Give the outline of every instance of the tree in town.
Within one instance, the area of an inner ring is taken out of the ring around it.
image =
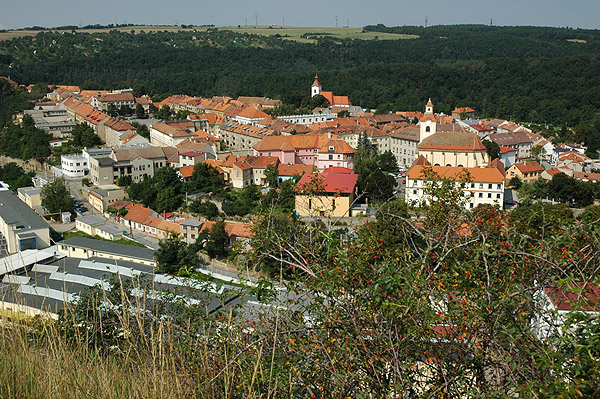
[[[83,123],[79,123],[72,129],[71,136],[71,141],[73,146],[78,147],[84,147],[88,148],[96,146],[102,143],[99,137],[89,125]]]
[[[538,146],[533,146],[531,149],[531,156],[536,159],[539,159],[540,157],[545,155],[545,151],[544,147],[537,145]]]
[[[171,166],[166,166],[159,169],[155,174],[152,180],[157,192],[155,204],[157,212],[170,211],[175,211],[180,207],[184,200],[184,185],[181,177],[179,174],[177,169]]]
[[[52,182],[48,183],[43,186],[40,194],[41,198],[41,204],[48,214],[53,214],[55,219],[59,219],[61,212],[74,212],[74,203],[64,178],[57,178]]]
[[[164,273],[175,274],[183,267],[195,267],[197,262],[197,255],[192,246],[188,246],[182,238],[172,233],[170,236],[159,241],[159,248],[156,252],[156,259],[160,272]]]
[[[521,179],[517,176],[514,176],[509,180],[508,187],[510,187],[517,190],[521,187],[523,183]]]
[[[269,187],[274,188],[278,187],[278,173],[277,168],[272,164],[268,164],[265,170],[265,181]]]
[[[146,113],[142,105],[138,103],[136,106],[135,110],[136,118],[141,119],[147,118],[146,117]]]
[[[381,161],[383,160],[385,168],[393,167],[389,161],[389,154],[381,158],[373,149],[366,132],[359,136],[357,148],[354,157],[354,173],[358,174],[357,184],[362,197],[365,197],[372,201],[386,201],[394,196],[395,180],[393,176],[383,173]],[[397,171],[397,165],[395,170]]]
[[[15,191],[21,187],[26,187],[33,186],[32,178],[35,176],[35,172],[31,171],[30,172],[26,172],[19,166],[15,162],[11,162],[3,166],[0,166],[0,180],[7,184],[11,190]]]
[[[229,237],[225,229],[225,225],[223,220],[219,220],[212,226],[210,230],[205,230],[203,234],[199,235],[198,240],[203,248],[211,258],[222,257],[226,254],[226,250],[229,244]]]
[[[197,213],[201,215],[210,220],[214,218],[219,215],[219,210],[217,206],[214,202],[210,201],[194,200],[189,206],[189,210],[194,213]]]
[[[398,166],[396,158],[390,150],[388,150],[379,155],[378,163],[380,168],[383,172],[398,172]]]
[[[490,140],[485,139],[481,141],[483,142],[482,143],[486,148],[486,150],[490,160],[496,159],[500,157],[500,149],[499,145],[495,142]]]
[[[225,185],[222,175],[218,171],[217,169],[205,163],[199,163],[194,168],[191,179],[188,183],[188,190],[191,192],[210,192],[215,193],[221,191]]]

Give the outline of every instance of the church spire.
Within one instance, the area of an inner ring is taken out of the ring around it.
[[[320,94],[322,90],[322,87],[319,81],[318,76],[318,72],[317,74],[316,72],[314,81],[311,87],[311,97],[313,97]]]

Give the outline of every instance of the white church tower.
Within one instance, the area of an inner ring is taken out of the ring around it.
[[[312,85],[311,90],[311,98],[320,94],[322,90],[322,87],[318,79],[318,74],[316,74],[315,77],[315,79]]]
[[[435,133],[436,133],[437,129],[437,122],[434,115],[433,110],[433,104],[430,98],[426,106],[426,110],[424,116],[420,119],[419,123],[420,127],[420,143],[426,138],[430,136]]]

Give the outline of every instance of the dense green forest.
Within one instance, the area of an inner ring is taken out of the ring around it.
[[[267,37],[221,30],[144,33],[137,34],[114,31],[92,34],[75,31],[61,34],[43,30],[34,37],[18,38],[0,43],[0,74],[26,84],[45,82],[56,84],[78,84],[85,88],[117,88],[142,84],[153,94],[176,93],[205,96],[220,95],[262,95],[278,99],[308,90],[316,69],[326,90],[348,95],[355,105],[386,110],[419,110],[430,96],[439,112],[450,112],[455,106],[470,105],[483,115],[574,126],[593,117],[600,107],[600,31],[562,28],[466,26],[404,27],[387,27],[380,25],[363,28],[372,31],[417,34],[419,38],[403,40],[354,40],[323,37],[313,44],[285,40],[277,35]]]

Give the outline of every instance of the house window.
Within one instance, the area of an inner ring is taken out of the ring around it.
[[[502,194],[497,194],[497,199],[500,199],[501,195]]]
[[[492,189],[493,185],[491,183],[489,184],[488,185],[488,189]]]
[[[497,189],[501,189],[502,188],[502,184],[497,184]]]
[[[488,193],[488,198],[492,198],[492,193]]]
[[[484,184],[482,183],[480,183],[479,186],[480,189],[483,189],[484,188]]]
[[[471,185],[471,188],[475,188],[475,183],[471,183],[470,187]]]
[[[312,209],[312,199],[309,199],[308,206],[309,209]]]
[[[418,194],[418,190],[414,189],[416,190],[413,190],[413,194],[416,195]]]
[[[479,198],[483,198],[483,193],[479,193]]]
[[[470,208],[474,208],[474,203],[470,203]]]

